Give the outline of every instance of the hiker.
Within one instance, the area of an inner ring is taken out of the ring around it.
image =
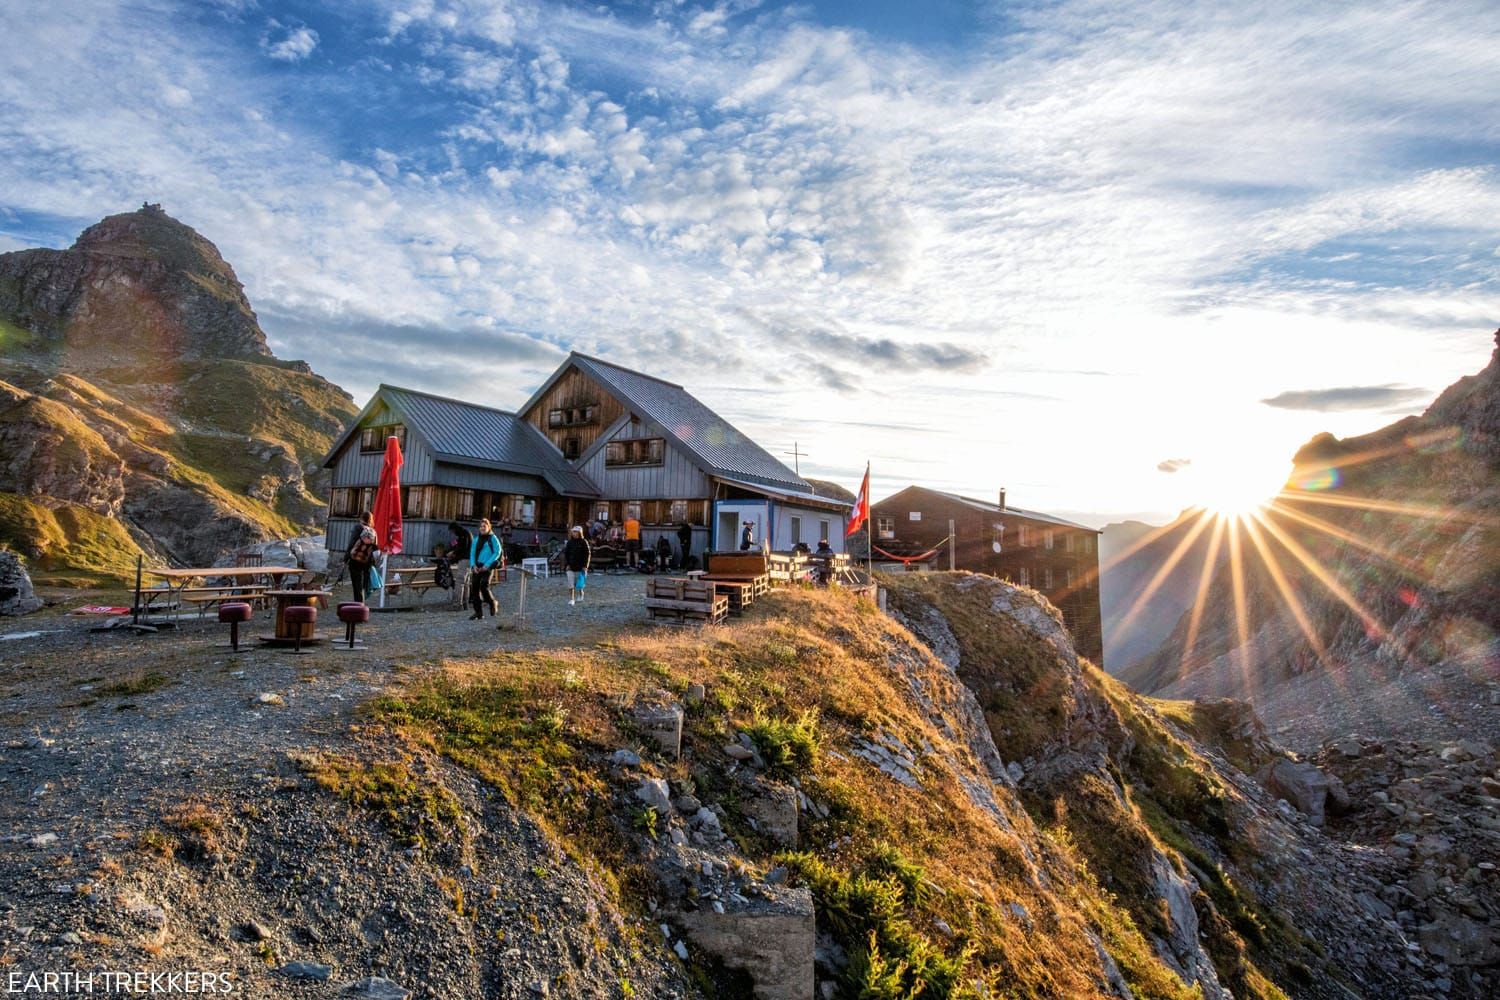
[[[371,584],[371,569],[379,555],[378,539],[373,528],[373,515],[369,510],[360,514],[360,525],[352,535],[350,543],[346,551],[346,563],[350,573],[354,602],[364,603]]]
[[[569,605],[575,605],[583,600],[587,574],[591,561],[591,549],[584,535],[583,526],[575,526],[571,532],[571,536],[565,545],[563,554],[565,566],[571,577],[572,588]]]
[[[681,564],[684,569],[688,566],[692,539],[692,527],[686,520],[678,526],[677,535],[680,551]],[[670,552],[668,558],[670,559]]]
[[[640,534],[641,526],[639,518],[633,514],[628,513],[624,526],[625,547],[627,555],[627,564],[633,568],[637,566],[642,546]]]
[[[744,524],[741,532],[740,547],[740,551],[749,551],[753,546],[754,521],[747,521]]]
[[[472,534],[455,520],[447,525],[449,536],[448,543],[444,556],[450,570],[450,574],[454,584],[453,591],[454,607],[461,607],[466,599],[466,575],[469,568],[469,556],[473,541]]]
[[[666,536],[663,535],[659,537],[655,547],[657,561],[662,571],[669,571],[671,567],[671,560],[672,554],[671,545]],[[687,564],[684,559],[684,566]]]
[[[827,586],[831,582],[834,551],[827,538],[822,538],[819,543],[814,553],[814,558],[819,561],[817,572],[819,585]]]
[[[497,609],[495,598],[489,589],[490,573],[503,563],[503,551],[499,539],[491,530],[491,521],[482,518],[479,523],[479,534],[472,539],[470,550],[470,572],[471,576],[470,599],[474,612],[470,620],[478,620],[483,617],[482,606],[488,607],[490,617],[494,616]]]

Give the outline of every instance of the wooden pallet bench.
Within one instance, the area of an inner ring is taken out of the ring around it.
[[[233,602],[244,602],[253,606],[266,600],[263,595],[268,588],[263,586],[181,588],[176,593],[182,604],[196,606],[200,619],[210,607],[217,604]]]
[[[653,577],[646,580],[646,606],[650,620],[661,624],[684,625],[721,624],[729,613],[729,599],[717,593],[713,583],[706,581]]]
[[[727,580],[711,578],[705,578],[706,582],[712,583],[716,592],[721,594],[728,599],[729,615],[742,616],[746,606],[752,603],[757,595],[757,583],[753,580]]]

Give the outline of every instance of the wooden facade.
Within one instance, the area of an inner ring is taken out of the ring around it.
[[[522,416],[546,436],[565,458],[576,461],[625,415],[623,403],[575,368],[571,368],[526,409]]]
[[[947,570],[950,552],[945,540],[953,523],[953,562],[956,569],[989,574],[1038,590],[1059,608],[1080,653],[1097,663],[1103,663],[1102,628],[1099,593],[1098,530],[1043,514],[912,485],[871,507],[875,547],[905,558],[938,548],[928,565]]]

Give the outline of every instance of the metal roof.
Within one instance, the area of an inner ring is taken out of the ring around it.
[[[544,479],[560,494],[598,496],[599,490],[587,477],[573,469],[537,429],[511,412],[382,383],[367,409],[331,451],[330,460],[345,444],[378,399],[383,401],[403,417],[408,427],[420,437],[438,461],[534,474]]]
[[[662,427],[711,474],[794,493],[813,494],[812,486],[684,389],[682,386],[574,352],[558,371],[559,376],[571,363],[603,386],[629,408]],[[533,400],[547,390],[545,384]]]
[[[997,502],[987,501],[920,486],[914,486],[909,488],[919,489],[987,513],[1010,514],[1030,519],[1097,533],[1100,529],[1094,529],[1087,526],[1051,515],[1024,509],[1008,504],[1002,509]],[[889,497],[873,506],[879,507],[895,497]]]
[[[764,492],[772,498],[794,502],[805,502],[820,507],[846,512],[853,506],[853,502],[814,492],[779,488],[756,482],[722,476],[717,477],[724,482],[741,487]]]

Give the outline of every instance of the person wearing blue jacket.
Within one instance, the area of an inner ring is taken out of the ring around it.
[[[471,581],[470,600],[474,612],[470,620],[480,620],[483,616],[482,608],[487,606],[491,617],[495,615],[497,608],[496,601],[489,588],[490,574],[503,564],[503,550],[498,537],[492,532],[491,521],[482,518],[479,523],[479,533],[472,539],[470,547],[470,577]]]

